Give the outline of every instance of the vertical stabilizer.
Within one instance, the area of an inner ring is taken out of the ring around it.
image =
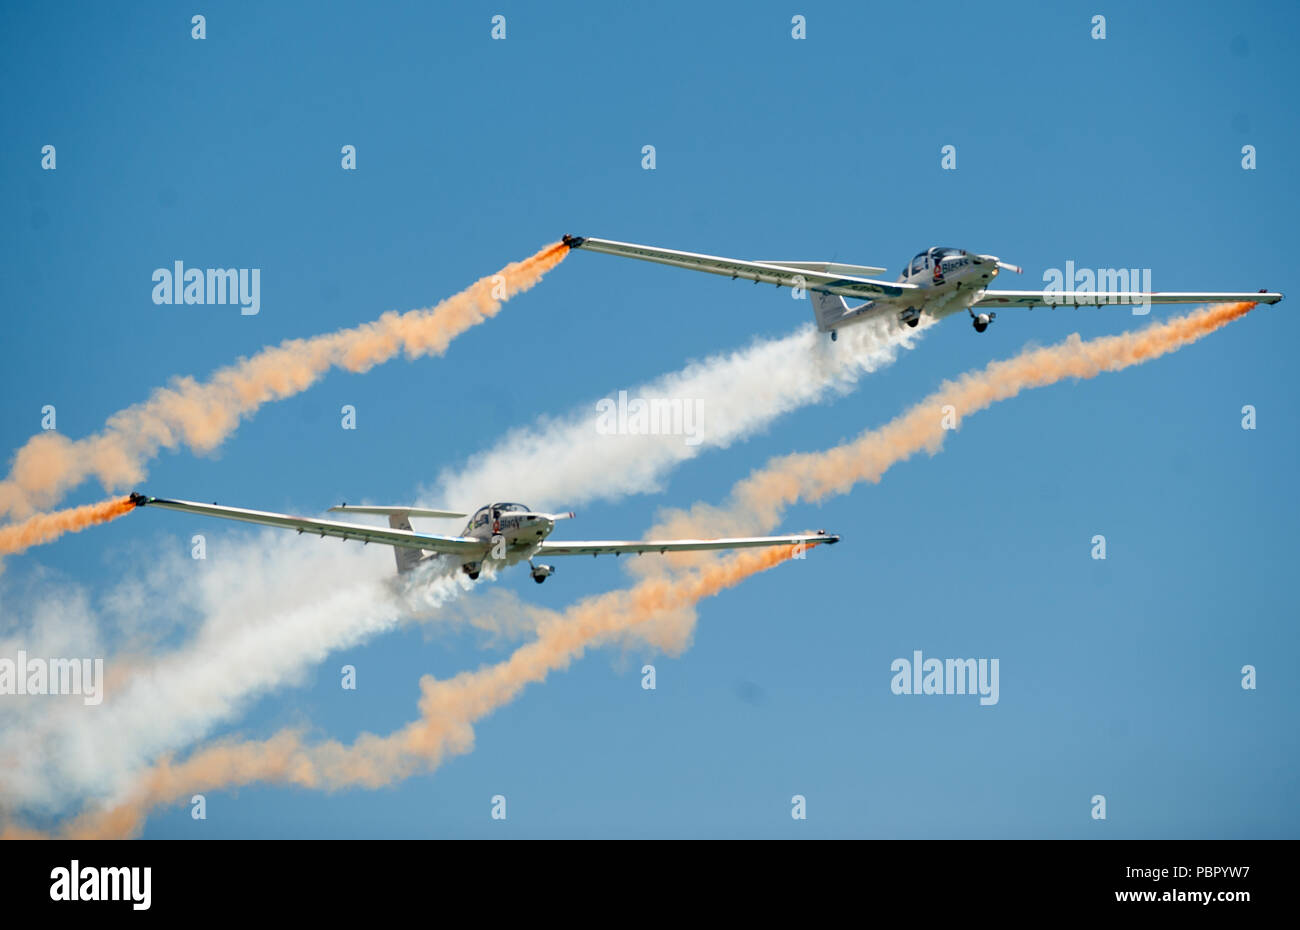
[[[414,569],[423,558],[423,550],[401,547],[394,547],[398,573],[403,574]],[[391,513],[388,517],[390,528],[408,531],[413,530],[409,517],[406,513]]]
[[[849,308],[844,297],[813,290],[808,290],[808,294],[812,304],[819,332],[828,332],[833,331],[846,314]]]

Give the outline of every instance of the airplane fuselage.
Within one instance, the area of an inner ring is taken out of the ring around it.
[[[839,328],[873,319],[894,318],[900,325],[917,326],[923,318],[939,319],[971,309],[983,296],[1000,271],[1000,261],[995,256],[983,255],[956,249],[933,247],[917,255],[905,265],[895,282],[904,288],[902,294],[881,296],[852,307],[846,299],[828,294],[812,294],[819,329],[835,337]],[[985,330],[995,314],[977,314],[971,310],[976,329]]]
[[[896,312],[899,322],[915,326],[923,316],[939,319],[970,309],[981,297],[1000,272],[996,259],[952,249],[932,249],[915,257],[904,269],[896,281],[921,289],[911,290],[901,297],[877,299],[865,306],[867,318]]]
[[[469,520],[461,534],[465,537],[484,540],[489,546],[487,554],[481,559],[471,559],[447,553],[427,555],[425,560],[438,563],[449,570],[461,570],[476,579],[485,566],[497,569],[530,560],[537,554],[541,544],[555,528],[555,521],[520,504],[494,503],[480,508]],[[550,575],[551,569],[547,566],[534,566],[534,577]]]

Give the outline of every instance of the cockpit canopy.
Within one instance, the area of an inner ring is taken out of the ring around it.
[[[486,525],[491,522],[493,509],[497,511],[503,516],[513,512],[530,512],[530,507],[517,503],[493,503],[485,506],[476,511],[470,519],[469,528],[472,530]]]
[[[945,258],[956,255],[962,255],[966,254],[965,250],[942,247],[932,247],[926,251],[918,254],[903,271],[904,276],[913,275],[932,267],[934,261],[941,261]]]

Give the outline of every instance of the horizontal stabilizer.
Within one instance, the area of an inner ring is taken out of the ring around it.
[[[345,504],[329,508],[330,512],[345,512],[376,515],[436,518],[461,518],[467,516],[463,513],[406,506],[354,506]]]
[[[887,269],[879,267],[830,262],[786,261],[770,261],[764,260],[757,263],[815,272],[828,275],[841,276],[871,277],[887,273]]]

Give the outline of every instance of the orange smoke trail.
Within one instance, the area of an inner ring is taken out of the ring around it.
[[[481,280],[430,309],[384,313],[378,320],[329,334],[285,341],[215,372],[206,383],[184,376],[155,391],[148,400],[112,415],[101,433],[74,441],[50,431],[34,436],[14,455],[10,475],[0,483],[0,515],[18,519],[55,505],[67,491],[93,475],[107,489],[124,488],[144,478],[144,464],[162,448],[172,449],[182,444],[201,454],[216,448],[248,416],[268,402],[287,398],[307,389],[333,367],[361,373],[404,352],[409,360],[443,352],[455,336],[496,314],[506,300],[532,287],[568,254],[568,247],[558,242]]]
[[[0,527],[0,556],[16,553],[35,545],[46,543],[68,532],[78,532],[90,526],[110,521],[134,509],[134,504],[127,498],[110,500],[45,514],[38,514],[16,525]]]
[[[190,794],[266,781],[327,789],[358,785],[376,787],[437,767],[446,756],[471,751],[474,739],[473,723],[512,700],[527,684],[539,682],[583,655],[587,647],[631,631],[658,630],[661,647],[674,648],[687,642],[694,623],[693,606],[699,601],[794,556],[793,547],[745,552],[686,571],[678,569],[644,578],[630,589],[589,598],[539,625],[537,639],[519,648],[505,661],[441,681],[425,675],[421,680],[420,718],[387,737],[364,734],[349,747],[334,741],[308,746],[297,731],[282,731],[264,742],[217,743],[176,764],[165,758],[144,773],[129,799],[109,809],[87,812],[62,831],[73,837],[104,838],[137,834],[153,807],[186,799]],[[756,520],[772,525],[783,508],[799,499],[816,499],[847,491],[860,480],[878,481],[889,466],[923,449],[937,453],[944,437],[942,405],[951,404],[964,416],[1029,388],[1045,386],[1069,377],[1086,378],[1138,364],[1183,347],[1247,313],[1254,303],[1219,305],[1136,332],[1083,342],[1076,334],[1056,346],[1030,350],[952,381],[889,423],[827,452],[787,456],[773,461],[735,486],[729,508],[696,507],[676,514],[651,534],[748,531]],[[11,825],[0,836],[30,835]],[[677,622],[665,628],[655,626],[667,617]]]
[[[110,808],[85,813],[61,831],[62,836],[89,839],[119,838],[138,834],[150,810],[162,805],[186,800],[195,794],[267,781],[330,791],[353,786],[380,787],[438,767],[448,756],[470,752],[474,742],[473,724],[513,699],[529,684],[538,683],[583,655],[588,646],[674,611],[689,610],[695,603],[796,556],[796,547],[750,550],[673,579],[649,578],[629,589],[590,597],[540,626],[536,639],[518,649],[505,661],[441,681],[427,675],[421,678],[420,718],[389,735],[363,734],[349,746],[333,740],[308,746],[299,730],[281,730],[266,740],[216,743],[178,763],[164,757],[142,775],[128,799]],[[37,835],[13,824],[0,831],[0,839]]]
[[[1144,363],[1190,344],[1248,313],[1256,304],[1243,302],[1211,306],[1137,331],[1084,341],[1075,333],[1057,345],[1029,350],[944,383],[940,388],[885,425],[865,432],[849,442],[821,452],[795,454],[775,459],[737,484],[726,507],[697,505],[688,511],[670,511],[650,535],[744,534],[777,524],[785,508],[799,500],[819,501],[831,495],[846,493],[860,481],[879,482],[886,470],[922,450],[937,454],[949,430],[944,428],[944,406],[950,404],[961,419],[1030,388],[1048,386],[1068,378],[1085,379]]]

